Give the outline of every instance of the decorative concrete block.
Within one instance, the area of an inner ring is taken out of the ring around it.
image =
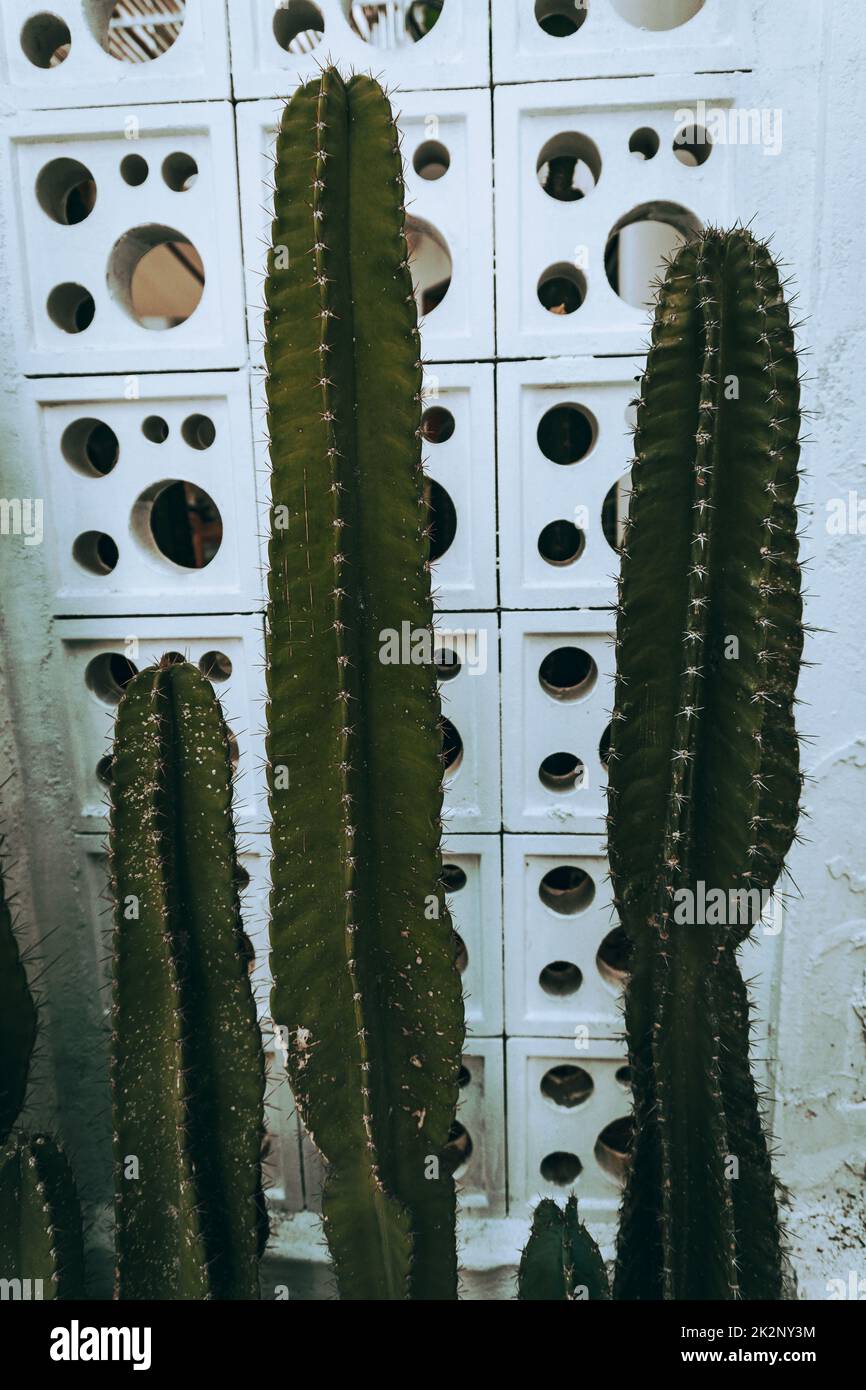
[[[79,374],[235,368],[247,361],[233,113],[228,103],[183,104],[28,113],[17,118],[8,134],[9,171],[14,187],[12,231],[15,294],[13,305],[21,370],[28,374]]]
[[[31,442],[44,500],[44,529],[51,557],[54,612],[61,615],[131,613],[169,614],[261,610],[263,594],[247,373],[189,374],[28,380],[24,388],[31,405]]]
[[[405,90],[483,86],[489,82],[488,0],[447,0],[435,25],[414,42],[404,16],[414,8],[404,0],[373,4],[352,0],[229,0],[234,88],[238,99],[282,95],[294,85],[316,76],[321,63],[333,62],[347,71],[372,71],[388,86]]]
[[[613,694],[614,657],[611,613],[604,611],[502,613],[503,781],[504,821],[507,831],[600,833],[606,813],[606,749]]]

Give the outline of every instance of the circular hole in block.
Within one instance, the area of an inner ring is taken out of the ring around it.
[[[450,720],[444,717],[441,721],[442,727],[442,740],[444,767],[446,775],[454,775],[462,764],[464,750],[462,738],[459,732]]]
[[[703,7],[705,0],[611,0],[616,13],[628,23],[641,29],[653,31],[665,31],[674,29],[684,24],[694,17]]]
[[[96,183],[90,170],[80,161],[65,157],[59,157],[48,162],[37,176],[35,188],[37,199],[44,212],[58,224],[68,226],[78,225],[87,219],[95,206],[97,195]]]
[[[599,1135],[594,1148],[594,1156],[601,1169],[618,1185],[624,1184],[628,1172],[633,1136],[633,1122],[631,1116],[624,1116],[608,1124]]]
[[[119,443],[115,432],[105,423],[93,417],[86,417],[75,421],[66,427],[61,438],[61,452],[66,462],[83,476],[94,478],[107,476],[115,467],[119,458]]]
[[[567,316],[577,311],[586,299],[587,285],[586,278],[582,271],[570,263],[562,262],[550,266],[540,277],[537,288],[538,300],[546,310],[552,314],[560,316]]]
[[[570,701],[584,697],[592,690],[597,680],[598,670],[595,660],[585,650],[572,646],[562,646],[549,653],[542,661],[539,668],[539,682],[547,694],[560,701]]]
[[[546,756],[539,769],[539,780],[546,789],[557,794],[569,793],[583,786],[585,777],[585,768],[583,762],[576,756],[568,752],[559,752]]]
[[[281,0],[274,13],[273,32],[277,43],[284,50],[294,55],[303,55],[311,52],[321,43],[325,30],[325,22],[321,9],[311,0]]]
[[[629,141],[629,151],[638,158],[647,161],[652,160],[657,154],[660,148],[660,138],[656,130],[650,127],[642,127],[633,132]]]
[[[20,35],[21,48],[28,60],[34,65],[45,70],[57,67],[65,61],[69,54],[71,46],[71,33],[65,20],[58,16],[49,12],[41,12],[27,19],[23,26]]]
[[[621,551],[624,539],[631,489],[631,474],[625,474],[609,489],[602,507],[602,532],[609,546],[617,552]]]
[[[445,1172],[453,1176],[466,1166],[473,1152],[473,1142],[469,1133],[464,1126],[455,1120],[449,1134],[449,1138],[441,1156],[441,1166]]]
[[[168,439],[170,431],[167,421],[161,416],[147,416],[142,423],[142,433],[150,443],[161,445]]]
[[[539,976],[539,984],[544,993],[552,997],[567,997],[576,993],[581,986],[583,977],[580,970],[575,964],[565,961],[555,961],[544,967]]]
[[[673,147],[677,159],[688,168],[701,167],[709,158],[713,149],[713,141],[706,127],[693,123],[683,127],[674,138]]]
[[[611,746],[612,730],[612,725],[608,724],[601,738],[599,745],[599,757],[603,767],[607,770],[609,766]]]
[[[207,678],[216,683],[221,683],[226,681],[231,677],[233,669],[232,660],[225,654],[216,650],[205,653],[199,660],[199,669]]]
[[[95,576],[105,576],[113,572],[118,562],[119,556],[118,547],[111,536],[103,532],[91,530],[79,535],[73,543],[72,552],[74,560],[82,569]]]
[[[112,705],[118,704],[127,685],[138,673],[138,668],[125,656],[116,652],[105,652],[99,654],[89,662],[85,671],[85,682],[89,690],[102,702]]]
[[[537,440],[540,450],[548,460],[561,465],[574,464],[587,456],[595,445],[598,435],[598,424],[592,412],[582,406],[564,402],[553,407],[544,414],[538,425]]]
[[[631,1069],[629,1065],[622,1065],[616,1071],[614,1080],[625,1089],[630,1090],[632,1082]]]
[[[594,1088],[594,1083],[590,1075],[581,1067],[570,1064],[562,1064],[550,1068],[543,1076],[540,1085],[541,1094],[558,1107],[572,1109],[587,1101]]]
[[[552,38],[567,38],[579,31],[587,17],[589,0],[535,0],[535,18],[540,28]]]
[[[538,552],[549,565],[564,567],[572,564],[580,558],[585,548],[586,541],[584,533],[571,520],[559,519],[546,525],[540,533],[538,541]]]
[[[540,1166],[541,1177],[547,1182],[559,1186],[566,1186],[574,1182],[579,1176],[583,1168],[581,1161],[574,1153],[563,1151],[555,1151],[546,1155],[542,1160]]]
[[[471,1073],[465,1065],[461,1065],[458,1075],[458,1088],[463,1089],[471,1083],[472,1077]]]
[[[166,157],[162,166],[162,176],[167,186],[174,192],[187,192],[195,185],[199,171],[196,160],[190,154],[177,150]]]
[[[216,440],[216,429],[210,417],[200,414],[193,414],[184,421],[181,428],[182,437],[188,446],[199,451],[204,451],[210,448]]]
[[[113,758],[110,754],[102,757],[98,762],[96,766],[96,776],[101,785],[110,787],[113,780]]]
[[[433,479],[424,478],[424,495],[429,514],[428,525],[430,529],[430,562],[435,563],[447,553],[455,538],[457,527],[457,514],[451,497],[441,485]]]
[[[537,161],[537,176],[542,189],[552,198],[559,201],[570,202],[583,199],[594,189],[601,175],[602,163],[600,152],[594,142],[588,137],[577,132],[564,132],[547,141],[540,151]]]
[[[595,885],[590,875],[578,866],[568,865],[560,865],[546,872],[539,885],[539,896],[543,904],[557,915],[570,916],[586,910],[595,898]]]
[[[104,50],[117,61],[134,64],[154,61],[170,50],[181,34],[184,22],[186,0],[84,0],[84,12],[94,37]]]
[[[421,428],[422,436],[430,444],[442,444],[451,439],[455,431],[455,421],[451,412],[442,406],[434,406],[425,410],[422,417]]]
[[[454,962],[459,974],[463,975],[468,967],[469,961],[468,950],[464,941],[458,932],[452,930],[452,934],[454,953]]]
[[[631,946],[628,938],[622,926],[616,926],[606,935],[598,949],[596,960],[598,971],[607,984],[618,989],[624,984],[629,973]]]
[[[465,872],[459,865],[445,863],[442,868],[441,879],[446,894],[458,892],[466,886],[467,876]]]
[[[198,250],[183,233],[165,226],[152,224],[130,230],[117,241],[110,255],[108,273],[108,289],[132,319],[148,330],[169,330],[186,322],[198,306],[204,290],[205,272]]]
[[[222,517],[212,498],[195,484],[180,480],[163,480],[150,487],[137,499],[132,512],[132,532],[148,552],[160,555],[180,568],[190,570],[203,569],[211,562],[219,550],[223,535]]]
[[[49,294],[46,306],[49,317],[58,328],[71,335],[82,333],[90,326],[95,315],[95,302],[89,290],[77,283],[67,282],[55,287]]]
[[[453,264],[451,253],[445,238],[431,223],[412,216],[406,216],[406,234],[411,271],[419,315],[423,317],[430,315],[446,297],[452,280]]]
[[[149,166],[147,160],[139,154],[129,154],[122,159],[120,166],[120,173],[123,181],[132,187],[142,186],[146,181],[149,175]]]
[[[443,683],[454,679],[460,672],[462,668],[460,657],[451,648],[444,647],[435,649],[434,660],[436,667],[438,680]]]
[[[665,271],[666,263],[681,245],[700,234],[701,224],[698,218],[686,208],[672,202],[659,201],[640,205],[617,221],[608,238],[605,253],[605,269],[609,283],[617,295],[633,307],[645,309],[655,302],[654,281]]]
[[[413,167],[419,176],[428,181],[437,181],[447,173],[450,167],[451,158],[448,149],[442,142],[435,140],[427,140],[420,144],[413,155]]]
[[[355,34],[378,49],[391,50],[402,48],[423,40],[436,25],[447,0],[411,0],[407,3],[395,5],[392,0],[342,0],[344,13]]]

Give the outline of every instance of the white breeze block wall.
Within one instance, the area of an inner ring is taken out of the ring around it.
[[[9,310],[2,334],[7,493],[45,498],[45,545],[27,549],[18,536],[4,602],[16,731],[24,766],[50,765],[28,785],[22,817],[34,868],[32,920],[53,921],[52,885],[64,864],[91,909],[112,717],[128,671],[175,649],[204,664],[224,700],[239,752],[238,808],[261,995],[265,880],[260,540],[266,533],[268,486],[262,386],[261,310],[274,135],[283,101],[327,59],[384,76],[398,110],[421,282],[431,283],[451,258],[449,291],[423,322],[425,459],[437,496],[436,531],[454,533],[434,569],[440,636],[440,677],[449,732],[445,816],[449,901],[460,938],[469,1030],[454,1155],[461,1160],[464,1258],[473,1272],[510,1263],[525,1239],[531,1200],[574,1190],[601,1234],[615,1221],[629,1107],[620,1014],[623,947],[611,918],[602,838],[616,548],[626,510],[632,398],[647,332],[648,283],[682,227],[754,219],[796,269],[821,388],[804,498],[815,508],[821,581],[810,620],[848,635],[816,638],[824,663],[804,674],[803,729],[818,736],[816,783],[808,798],[822,835],[795,851],[794,874],[807,900],[783,904],[780,932],[760,935],[744,954],[760,1021],[754,1049],[760,1077],[779,1088],[780,1172],[797,1193],[853,1194],[862,1064],[862,869],[856,833],[864,757],[854,705],[863,647],[849,617],[858,611],[857,537],[828,541],[821,525],[827,489],[855,488],[859,440],[857,260],[850,232],[863,194],[848,140],[861,82],[859,6],[840,0],[823,10],[803,0],[494,0],[491,53],[485,0],[449,0],[427,37],[382,48],[383,26],[364,37],[365,8],[348,0],[229,0],[170,0],[183,22],[109,25],[114,0],[0,1],[2,272]],[[222,547],[206,568],[182,573],[151,550],[146,526],[153,487],[175,479],[208,493],[223,517]],[[305,1221],[318,1207],[320,1161],[297,1121],[274,1041],[269,1037],[272,1198]],[[188,263],[176,326],[136,321],[134,281],[168,245]],[[65,1124],[83,1155],[93,1141],[89,1092],[67,1073],[61,1090]],[[62,1057],[78,1049],[80,1014],[65,993],[52,1001]],[[322,1258],[318,1231],[305,1243],[290,1220],[278,1235],[279,1250]],[[577,154],[576,188],[555,190],[549,160]],[[675,139],[692,121],[729,132],[676,150]]]

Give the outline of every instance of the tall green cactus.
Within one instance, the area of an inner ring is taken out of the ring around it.
[[[20,1281],[16,1296],[44,1300],[76,1300],[84,1297],[84,1258],[80,1210],[72,1172],[62,1152],[49,1137],[16,1135],[0,1149],[0,1281]]]
[[[29,989],[26,972],[20,954],[9,904],[6,897],[3,867],[0,862],[0,1145],[7,1139],[24,1103],[30,1063],[37,1031],[37,1009]],[[0,851],[4,842],[0,838]]]
[[[271,955],[273,1020],[287,1030],[288,1072],[305,1122],[329,1166],[322,1207],[343,1299],[456,1298],[455,1195],[453,1179],[439,1159],[454,1118],[463,1029],[461,993],[440,877],[441,729],[435,670],[431,664],[388,665],[378,659],[384,632],[429,629],[433,617],[421,459],[419,335],[404,229],[403,180],[397,133],[387,98],[373,79],[327,71],[297,92],[283,113],[276,154],[273,244],[266,283],[266,349],[272,474],[272,526],[267,630],[268,748],[272,840]]]
[[[262,1236],[261,1149],[263,1134],[264,1057],[249,977],[250,945],[243,932],[239,908],[229,740],[211,684],[191,665],[167,658],[129,683],[118,711],[112,769],[110,843],[115,907],[112,1072],[116,1163],[117,1291],[121,1299],[256,1299]]]
[[[579,1219],[577,1200],[573,1195],[568,1200],[564,1211],[552,1199],[543,1199],[535,1208],[529,1242],[523,1252],[518,1273],[518,1298],[523,1301],[605,1301],[610,1297],[607,1273],[596,1243]]]
[[[801,781],[793,706],[803,642],[796,512],[800,420],[798,366],[790,317],[777,267],[767,247],[742,228],[729,233],[711,231],[678,251],[661,286],[638,412],[631,510],[623,554],[617,633],[617,679],[610,766],[609,849],[616,904],[633,949],[625,1012],[635,1101],[636,1139],[622,1213],[615,1292],[617,1298],[778,1298],[783,1296],[783,1265],[774,1182],[749,1063],[749,1005],[735,949],[755,926],[795,834]],[[725,894],[722,921],[694,921],[701,893]]]

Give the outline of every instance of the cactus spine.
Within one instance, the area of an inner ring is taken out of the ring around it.
[[[617,631],[617,678],[610,768],[609,850],[616,905],[633,949],[626,1012],[637,1133],[621,1219],[615,1297],[636,1299],[782,1298],[783,1266],[774,1181],[749,1064],[749,1005],[735,953],[762,913],[756,899],[773,889],[795,832],[801,782],[793,706],[803,642],[796,514],[800,424],[798,368],[788,307],[773,256],[747,230],[711,231],[678,251],[661,286],[638,412],[631,509],[623,553]],[[696,922],[688,907],[712,891],[724,894],[726,908],[717,924]]]
[[[121,1299],[257,1299],[262,1212],[260,1159],[263,1130],[264,1058],[248,972],[250,948],[241,926],[232,806],[231,763],[226,726],[210,683],[192,666],[167,659],[130,681],[118,711],[112,768],[110,845],[115,906],[112,1072],[116,1163],[117,1291]]]
[[[268,749],[272,839],[271,953],[273,1021],[287,1030],[289,1076],[304,1119],[328,1166],[323,1205],[326,1231],[343,1299],[456,1298],[455,1195],[453,1179],[439,1159],[454,1119],[463,1031],[461,992],[440,876],[441,740],[439,699],[433,665],[387,665],[378,660],[383,632],[431,628],[432,608],[421,458],[419,336],[404,228],[403,181],[397,131],[387,99],[373,79],[328,72],[299,90],[284,110],[276,151],[274,240],[266,283],[266,349],[272,473],[272,525],[267,629]]]
[[[37,1026],[37,1009],[29,989],[26,972],[20,955],[11,911],[6,896],[3,869],[0,863],[0,1145],[7,1139],[24,1103],[31,1058],[35,1042]]]
[[[525,1301],[565,1301],[608,1300],[610,1296],[607,1273],[596,1243],[579,1219],[577,1198],[570,1196],[564,1211],[551,1199],[543,1199],[535,1208],[529,1242],[523,1252],[518,1273],[518,1299]]]
[[[0,1279],[20,1281],[24,1288],[19,1297],[77,1301],[84,1296],[84,1260],[80,1211],[73,1176],[65,1157],[52,1139],[42,1135],[31,1137],[16,1134],[0,1151]]]

